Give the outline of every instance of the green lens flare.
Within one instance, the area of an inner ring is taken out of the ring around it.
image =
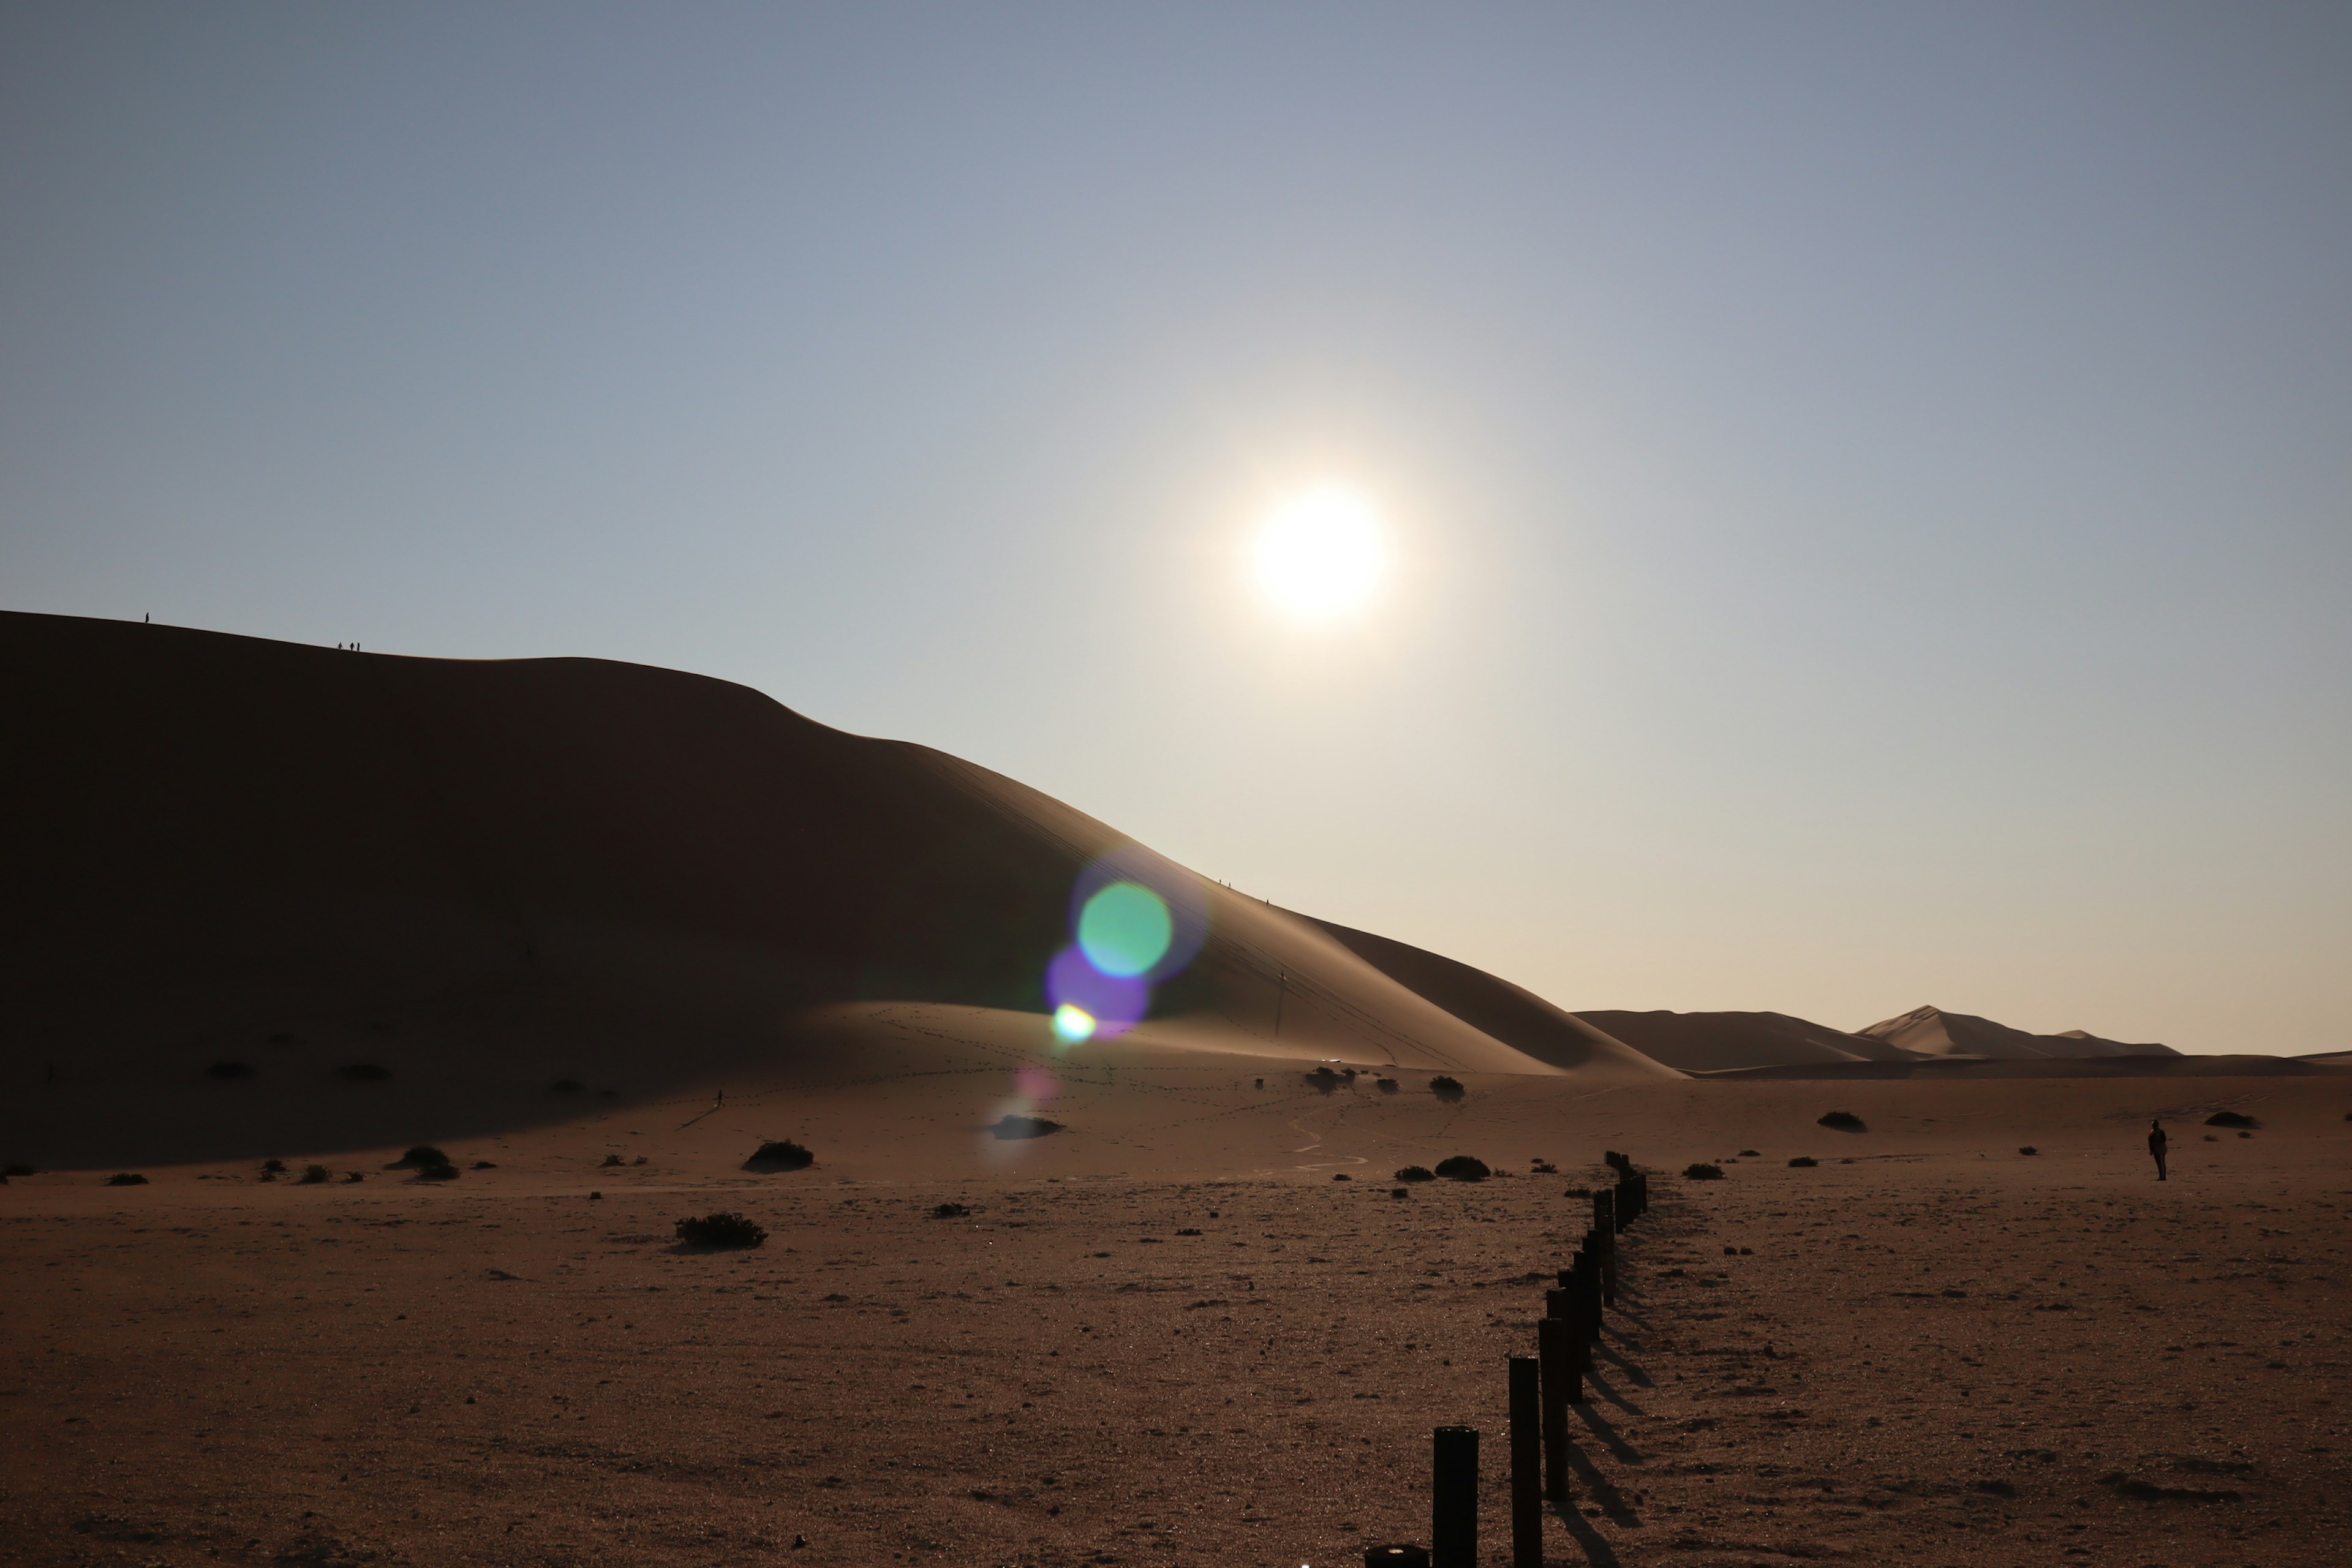
[[[1172,919],[1166,902],[1152,889],[1132,881],[1118,881],[1105,887],[1089,898],[1081,911],[1077,932],[1078,944],[1089,962],[1104,974],[1129,978],[1146,973],[1167,954],[1174,936]]]

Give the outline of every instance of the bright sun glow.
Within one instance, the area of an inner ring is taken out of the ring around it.
[[[1280,605],[1306,618],[1325,619],[1364,604],[1377,586],[1386,561],[1380,522],[1370,502],[1354,491],[1328,486],[1301,495],[1274,510],[1255,541],[1255,562],[1259,584]]]

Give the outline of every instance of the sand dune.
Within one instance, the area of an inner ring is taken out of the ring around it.
[[[1590,1024],[1665,1065],[1690,1072],[1708,1072],[1792,1064],[1827,1065],[1863,1062],[1908,1062],[1917,1059],[1916,1054],[1874,1037],[1847,1034],[1811,1021],[1774,1012],[1718,1012],[1702,1013],[1589,1011],[1577,1015]]]
[[[2156,1044],[2129,1044],[2105,1039],[2078,1029],[2053,1035],[2033,1035],[1978,1016],[1947,1012],[1928,1005],[1856,1032],[1921,1056],[1958,1056],[2014,1060],[2179,1056],[2169,1047]]]
[[[16,833],[0,921],[7,1081],[98,1090],[5,1110],[12,1143],[60,1162],[94,1128],[202,1122],[206,1142],[186,1158],[239,1152],[304,1120],[309,1143],[380,1142],[410,1096],[462,1101],[446,1117],[469,1128],[558,1115],[545,1089],[554,1077],[591,1078],[638,1097],[752,1069],[783,1082],[814,1047],[794,1020],[839,1003],[891,1001],[995,1009],[1050,1052],[1045,970],[1068,941],[1076,880],[1103,855],[1138,852],[1206,915],[1206,942],[1152,1004],[1185,1048],[1428,1071],[1658,1075],[1657,1066],[1505,984],[1456,964],[1429,994],[1392,977],[1324,928],[1148,856],[1107,825],[1003,777],[923,747],[837,732],[730,682],[586,658],[472,662],[358,654],[162,626],[0,614],[0,652],[14,673],[0,707],[18,764],[0,785]],[[362,1060],[393,1071],[371,1090],[333,1076]],[[250,1080],[208,1081],[205,1068],[225,1059],[254,1068]]]

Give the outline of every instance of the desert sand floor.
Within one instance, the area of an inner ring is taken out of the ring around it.
[[[2351,1084],[1685,1084],[1597,1093],[1570,1079],[1473,1084],[1467,1105],[1233,1078],[1069,1098],[1070,1131],[1005,1157],[940,1131],[868,1088],[855,1147],[840,1105],[694,1113],[635,1105],[449,1151],[498,1164],[440,1185],[379,1170],[360,1184],[261,1184],[251,1163],[156,1170],[146,1187],[105,1187],[100,1171],[20,1177],[0,1191],[5,1370],[0,1387],[0,1555],[21,1564],[1341,1564],[1381,1539],[1426,1540],[1429,1430],[1464,1421],[1486,1432],[1484,1556],[1505,1560],[1505,1354],[1531,1349],[1545,1280],[1571,1247],[1604,1146],[1660,1171],[1654,1211],[1628,1236],[1625,1309],[1613,1316],[1595,1400],[1577,1413],[1574,1505],[1549,1520],[1549,1558],[1566,1563],[2308,1564],[2345,1562],[2352,1501]],[[745,1134],[829,1127],[814,1170],[752,1178],[735,1169]],[[671,1222],[714,1206],[750,1212],[772,1235],[751,1252],[682,1250]],[[1459,1150],[1515,1173],[1391,1196],[1392,1166]],[[2177,1116],[2175,1180],[2155,1184],[2138,1140],[2151,1110]],[[1183,1173],[1153,1174],[1146,1134],[1181,1100]],[[2261,1116],[2252,1139],[2195,1124],[2221,1104]],[[1827,1132],[1811,1120],[1833,1105],[1861,1112],[1869,1132]],[[1694,1159],[1728,1160],[1723,1182],[1680,1180]]]

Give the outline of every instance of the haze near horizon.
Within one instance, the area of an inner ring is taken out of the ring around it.
[[[1927,1003],[2032,1030],[2282,1055],[2346,1048],[2340,958],[2352,936],[2351,447],[2352,18],[2311,7],[1678,8],[819,10],[17,6],[0,18],[1,308],[0,608],[135,619],[433,657],[599,656],[727,677],[836,727],[934,745],[1030,784],[1246,892],[1473,963],[1572,1009],[1771,1009],[1852,1029]]]

